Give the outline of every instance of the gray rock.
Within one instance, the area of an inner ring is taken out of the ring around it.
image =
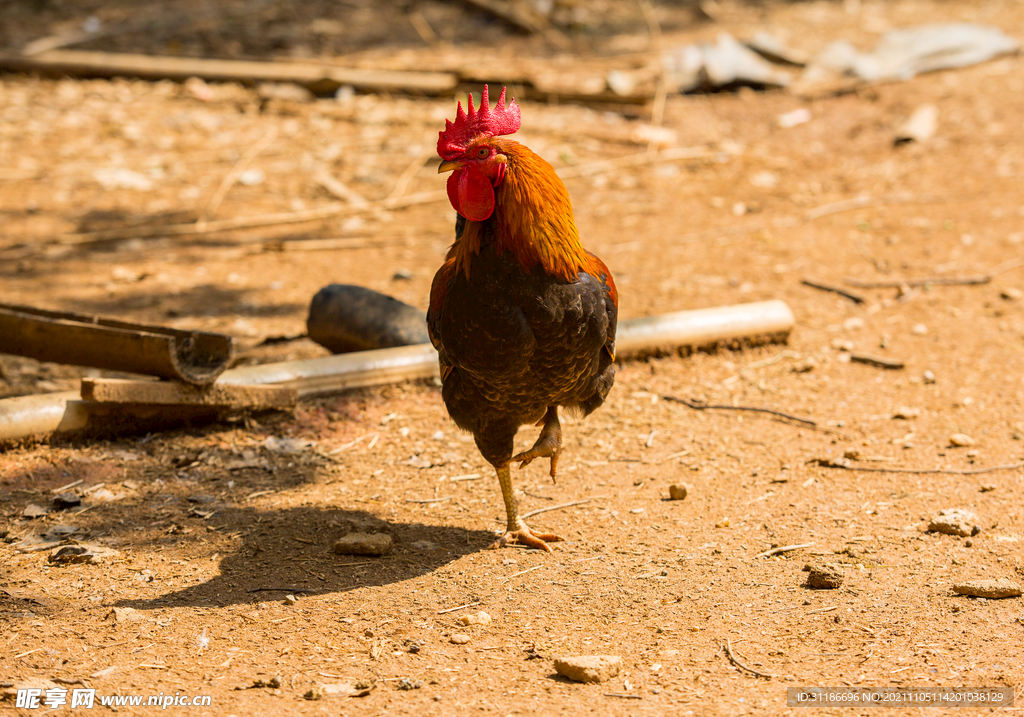
[[[334,553],[348,555],[383,555],[391,550],[392,538],[384,533],[350,533],[339,539],[334,546]]]
[[[616,676],[621,671],[622,661],[620,657],[608,655],[594,655],[592,656],[568,656],[555,658],[554,665],[557,673],[574,681],[588,683],[602,683]]]
[[[1020,597],[1023,593],[1020,585],[1006,578],[997,579],[980,579],[954,584],[953,589],[956,594],[993,599]]]
[[[975,531],[977,517],[969,511],[958,509],[946,509],[940,511],[939,515],[931,520],[928,527],[928,531],[964,537],[969,537],[981,531]]]

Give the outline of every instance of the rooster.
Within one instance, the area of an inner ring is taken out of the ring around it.
[[[615,335],[617,319],[617,292],[611,273],[599,258],[582,247],[567,190],[550,164],[522,144],[501,137],[518,131],[522,115],[514,99],[506,105],[504,88],[493,109],[485,85],[478,110],[469,96],[467,112],[459,102],[455,122],[448,121],[438,140],[439,173],[454,172],[447,180],[447,194],[457,213],[454,242],[432,283],[427,321],[431,342],[438,349],[443,401],[457,426],[472,433],[478,448],[497,473],[507,514],[507,530],[490,548],[517,543],[551,552],[547,543],[562,540],[558,535],[532,532],[519,515],[511,481],[510,463],[519,462],[521,468],[537,458],[550,458],[550,474],[554,479],[562,442],[559,407],[587,416],[603,403],[614,381]],[[514,438],[520,426],[541,426],[540,436],[530,450],[513,455]]]

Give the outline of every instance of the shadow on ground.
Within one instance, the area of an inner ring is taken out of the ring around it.
[[[227,509],[217,514],[219,519],[213,527],[226,532],[244,531],[240,548],[220,561],[220,575],[196,585],[186,587],[149,599],[121,600],[117,605],[141,609],[176,607],[224,607],[228,605],[281,598],[288,594],[327,594],[391,584],[429,573],[467,554],[484,549],[495,537],[487,531],[470,531],[452,526],[388,522],[365,512],[317,507],[302,507],[280,511],[264,512],[246,509]],[[383,556],[340,555],[333,553],[333,545],[338,537],[352,531],[386,533],[394,539],[391,551]]]

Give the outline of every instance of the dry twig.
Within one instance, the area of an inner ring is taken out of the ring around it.
[[[470,603],[469,603],[455,607],[442,610],[436,614],[445,614],[453,612],[475,606],[480,605],[480,601],[475,601]]]
[[[874,467],[861,467],[852,465],[847,459],[836,460],[819,458],[807,462],[822,467],[864,472],[889,473],[928,474],[975,475],[1004,470],[1011,470],[1024,468],[1024,461],[1016,463],[975,469],[927,469],[894,467],[890,468]]]
[[[773,548],[754,556],[754,558],[768,557],[812,546],[815,543],[813,543],[786,545]]]
[[[860,288],[899,288],[908,287],[913,288],[931,285],[976,285],[990,283],[992,275],[978,275],[963,277],[929,277],[918,279],[900,279],[869,282],[847,277],[843,279],[846,284]]]
[[[806,425],[817,428],[818,426],[817,422],[772,409],[758,407],[738,406],[719,404],[706,404],[669,395],[661,395],[661,399],[683,404],[696,410],[705,410],[709,409],[724,410],[733,410],[765,413],[777,416]]]
[[[592,499],[587,499],[556,505],[539,508],[522,515],[521,518],[525,520],[526,519],[539,514],[588,503],[592,501]]]
[[[729,660],[738,667],[759,677],[763,677],[769,679],[775,676],[771,674],[764,673],[749,667],[739,660],[733,652],[731,647],[731,643],[729,639],[727,639],[723,646],[725,649]]]
[[[204,229],[209,219],[214,216],[227,193],[254,159],[275,140],[278,134],[277,126],[272,125],[262,138],[251,146],[239,159],[222,181],[207,203],[196,222],[196,228],[200,231]]]
[[[815,279],[808,278],[804,278],[801,283],[807,286],[821,290],[835,293],[851,300],[858,304],[866,303],[866,299],[862,296],[838,286],[832,284],[828,284]]]
[[[868,364],[887,369],[903,369],[906,364],[902,361],[897,359],[893,359],[866,354],[856,353],[850,353],[850,360],[853,362]]]

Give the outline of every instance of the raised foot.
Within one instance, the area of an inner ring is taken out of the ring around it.
[[[543,427],[539,436],[533,447],[512,457],[511,462],[519,461],[521,469],[537,458],[548,457],[551,461],[550,474],[553,479],[556,475],[558,458],[562,441],[560,426],[557,416],[557,411],[553,406],[538,425],[542,425]]]
[[[551,552],[551,548],[546,542],[557,542],[565,540],[556,534],[540,533],[534,533],[524,524],[516,530],[509,531],[489,546],[489,549],[497,549],[509,545],[521,544],[528,548],[536,549]]]

